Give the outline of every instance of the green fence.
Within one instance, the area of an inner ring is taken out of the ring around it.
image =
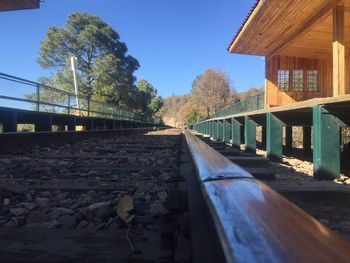
[[[159,122],[152,119],[144,119],[140,114],[136,113],[129,109],[125,108],[120,108],[104,103],[100,103],[82,96],[77,96],[74,94],[38,83],[6,74],[0,72],[0,106],[5,107],[14,108],[27,110],[65,114],[80,116],[97,117],[120,120],[128,120],[142,122],[155,123]]]
[[[227,106],[219,111],[215,113],[210,116],[210,119],[214,118],[227,116],[250,111],[258,110],[264,108],[264,92],[262,92],[255,95],[244,100],[238,102],[234,104]]]

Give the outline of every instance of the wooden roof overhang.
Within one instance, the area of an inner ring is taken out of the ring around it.
[[[280,55],[317,58],[332,57],[333,30],[333,9],[336,5],[343,4],[345,13],[344,30],[346,36],[350,30],[350,20],[349,16],[350,10],[350,0],[314,0],[310,1],[302,0],[258,0],[243,24],[231,42],[228,48],[230,53],[247,54],[265,56]],[[345,39],[350,43],[350,38]],[[350,46],[345,43],[345,46]]]
[[[0,0],[0,12],[3,11],[21,10],[26,9],[36,9],[40,7],[40,0]]]

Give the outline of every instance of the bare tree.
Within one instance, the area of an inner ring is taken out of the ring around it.
[[[227,101],[230,97],[230,82],[227,76],[222,72],[218,70],[214,69],[208,69],[200,75],[193,81],[191,94],[194,100],[199,104],[203,105],[206,111],[206,115],[209,116],[217,111],[226,105]]]

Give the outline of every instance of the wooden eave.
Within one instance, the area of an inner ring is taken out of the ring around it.
[[[319,31],[318,38],[323,40],[323,46],[328,45],[332,38],[331,30],[332,28],[330,22],[331,10],[337,3],[344,2],[347,6],[350,0],[314,0],[310,1],[300,0],[260,0],[255,5],[247,19],[231,42],[228,49],[230,53],[249,54],[253,55],[268,56],[279,54],[283,54],[287,55],[286,48],[291,52],[294,50],[290,46],[297,40],[306,34],[311,32],[303,43],[303,48],[314,50],[311,48],[317,48],[317,42],[310,40],[310,36],[315,36]],[[324,55],[324,50],[315,53],[311,58],[320,54]]]
[[[40,7],[40,0],[0,0],[0,12],[3,11],[21,10],[26,9],[36,9]]]

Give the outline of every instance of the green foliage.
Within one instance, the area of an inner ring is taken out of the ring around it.
[[[203,118],[205,117],[205,115],[201,113],[197,110],[196,109],[192,109],[185,117],[185,124],[187,125],[192,124],[197,122]]]
[[[48,112],[52,112],[54,113],[62,111],[63,108],[60,107],[55,105],[69,106],[68,105],[69,101],[68,103],[69,98],[66,93],[53,89],[49,87],[54,86],[55,82],[55,78],[49,79],[51,78],[40,78],[39,81],[40,84],[44,84],[39,86],[39,99],[40,103],[46,103],[44,104],[40,104],[39,106],[39,110],[41,111]],[[38,100],[38,96],[35,92],[30,94],[24,94],[25,98],[29,100],[36,101]],[[33,106],[32,106],[34,110],[37,108],[37,104],[33,102]]]
[[[35,130],[35,125],[33,124],[17,124],[17,132],[34,132]]]
[[[57,72],[52,78],[57,85],[54,87],[60,87],[66,90],[73,91],[74,87],[70,69],[70,57],[75,56],[78,60],[78,81],[80,93],[88,98],[92,98],[101,102],[113,103],[117,106],[123,105],[130,106],[135,105],[136,88],[134,84],[135,80],[134,73],[139,67],[138,61],[127,53],[127,48],[125,44],[121,42],[118,34],[111,26],[107,24],[98,17],[90,15],[86,13],[73,13],[68,18],[66,28],[51,27],[47,32],[46,37],[41,43],[38,62],[42,67],[57,70]]]
[[[159,118],[160,116],[160,110],[163,105],[163,101],[161,97],[157,95],[157,90],[147,81],[143,79],[142,79],[137,82],[138,100],[138,106],[141,113],[148,117],[155,117]]]

